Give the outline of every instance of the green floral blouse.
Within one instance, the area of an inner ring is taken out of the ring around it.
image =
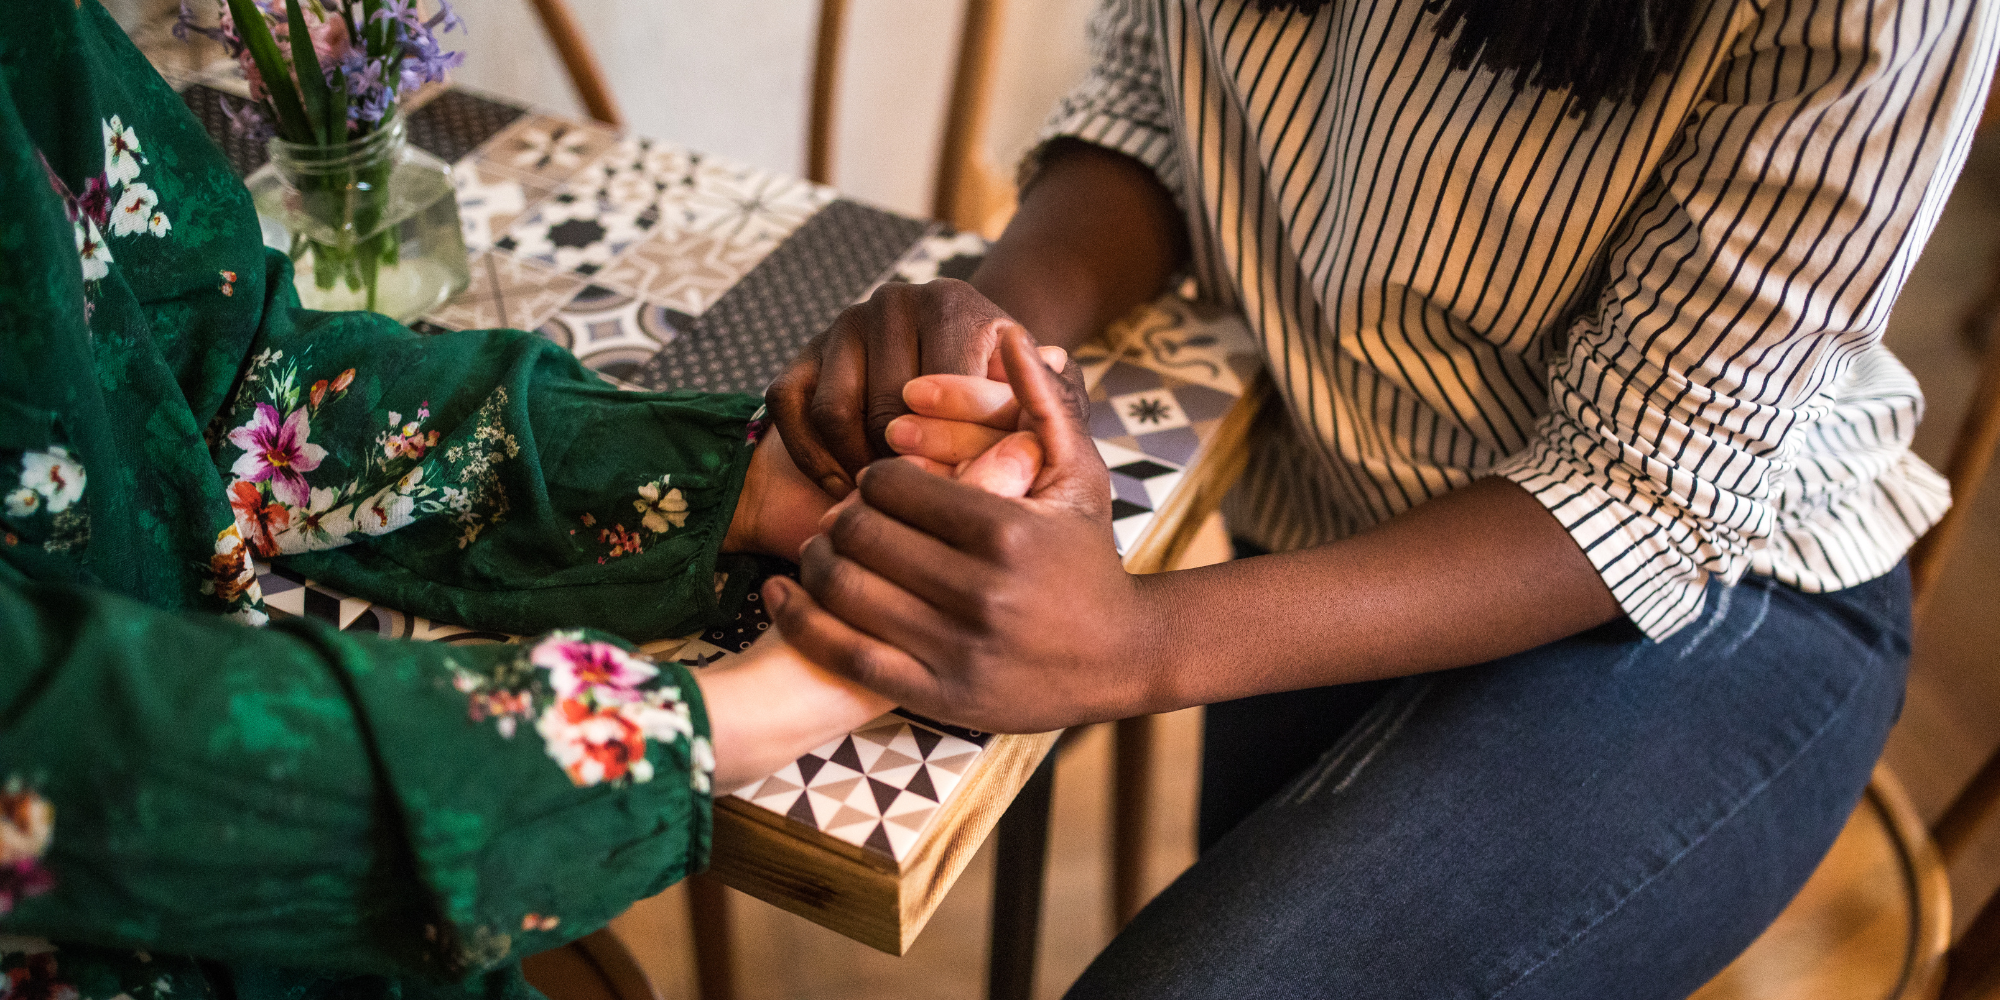
[[[0,23],[0,999],[147,1000],[209,996],[504,995],[527,991],[517,959],[583,934],[705,863],[710,828],[707,723],[697,688],[681,666],[645,662],[623,644],[705,628],[741,597],[718,557],[758,429],[754,397],[616,391],[548,342],[514,330],[419,336],[380,316],[299,309],[286,257],[263,248],[250,197],[193,118],[94,0],[11,0]],[[250,557],[273,557],[334,587],[424,615],[542,637],[514,646],[457,647],[391,642],[265,614]]]

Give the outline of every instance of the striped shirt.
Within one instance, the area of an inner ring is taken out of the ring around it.
[[[1636,625],[1660,639],[1700,614],[1706,581],[1757,573],[1814,593],[1852,586],[1886,573],[1950,504],[1946,484],[1908,450],[1923,401],[1912,375],[1879,343],[1890,309],[1936,220],[1966,156],[2000,38],[2000,0],[1714,0],[1698,15],[1682,66],[1635,102],[1565,116],[1564,93],[1520,87],[1480,66],[1456,69],[1421,0],[1336,0],[1314,15],[1261,10],[1247,0],[1107,0],[1092,23],[1093,71],[1057,108],[1043,136],[1071,135],[1129,154],[1152,168],[1181,204],[1192,237],[1194,274],[1205,295],[1235,305],[1261,341],[1278,394],[1229,509],[1233,529],[1279,552],[1342,538],[1482,476],[1504,475],[1536,496],[1572,534]]]

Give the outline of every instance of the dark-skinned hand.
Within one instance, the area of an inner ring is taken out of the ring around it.
[[[865,302],[846,308],[827,330],[809,342],[793,365],[766,390],[767,405],[799,468],[832,497],[844,497],[853,487],[853,477],[872,461],[894,455],[883,434],[891,420],[910,412],[903,399],[904,384],[926,374],[981,375],[1004,379],[994,350],[1003,331],[1022,327],[968,283],[951,279],[939,279],[920,285],[892,282],[879,287]]]
[[[1147,648],[1165,637],[1137,578],[1125,573],[1112,540],[1108,473],[1085,428],[1081,379],[1073,365],[1062,379],[1038,361],[1026,332],[1013,327],[1002,334],[1000,357],[1018,403],[1019,427],[1036,433],[1043,445],[1044,466],[1027,498],[1008,500],[930,473],[906,459],[876,462],[860,477],[860,500],[838,513],[830,530],[806,543],[802,561],[803,587],[777,577],[763,593],[781,631],[811,659],[916,711],[992,732],[1035,732],[1129,715],[1149,698],[1149,689]]]

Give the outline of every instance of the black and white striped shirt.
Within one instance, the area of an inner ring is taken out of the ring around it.
[[[1231,503],[1232,527],[1279,551],[1342,538],[1483,475],[1504,475],[1531,491],[1569,529],[1635,623],[1658,639],[1699,614],[1706,580],[1759,572],[1810,592],[1841,589],[1886,573],[1950,503],[1944,481],[1908,451],[1922,401],[1913,377],[1879,342],[1891,307],[1962,166],[1995,57],[2000,0],[1715,0],[1699,18],[1683,66],[1636,102],[1565,117],[1563,93],[1521,88],[1479,66],[1457,71],[1421,0],[1335,0],[1315,15],[1260,10],[1248,0],[1107,0],[1093,23],[1094,71],[1058,108],[1043,135],[1072,135],[1133,155],[1154,169],[1185,209],[1203,294],[1236,304],[1261,340],[1283,404]]]

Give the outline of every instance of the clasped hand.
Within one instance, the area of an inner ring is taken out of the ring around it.
[[[1087,397],[1073,362],[1061,377],[1042,363],[1028,333],[996,310],[980,318],[984,331],[958,334],[959,343],[993,343],[1005,384],[970,375],[990,368],[975,357],[958,367],[961,373],[905,378],[897,386],[911,413],[878,420],[880,440],[908,458],[873,461],[858,475],[858,495],[834,509],[801,553],[803,587],[777,577],[763,593],[782,633],[813,660],[919,712],[988,731],[1033,732],[1141,713],[1154,698],[1151,651],[1168,638],[1165,623],[1154,620],[1142,580],[1124,572],[1111,535],[1109,475],[1086,430]],[[950,465],[966,460],[1009,432],[1026,430],[1041,440],[1045,464],[1026,497],[1007,499],[937,474],[932,462]],[[813,429],[803,406],[774,407],[787,442],[828,440],[839,433]]]

